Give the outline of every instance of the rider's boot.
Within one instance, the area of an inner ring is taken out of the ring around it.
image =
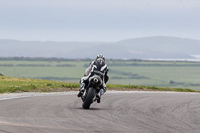
[[[100,90],[96,96],[97,102],[98,103],[100,103],[101,99],[101,97],[104,93],[105,92],[104,89],[100,89]]]
[[[79,92],[77,96],[77,97],[81,97],[83,94],[85,87],[85,83],[81,83]]]
[[[96,96],[97,103],[100,103],[101,97],[102,96],[98,93]]]

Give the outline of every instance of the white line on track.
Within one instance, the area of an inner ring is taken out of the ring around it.
[[[6,100],[20,98],[32,97],[37,96],[43,96],[58,95],[72,95],[78,93],[74,91],[70,91],[68,92],[57,92],[43,93],[34,93],[30,92],[20,93],[8,93],[0,94],[0,100]]]

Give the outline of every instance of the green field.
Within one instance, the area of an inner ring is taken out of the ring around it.
[[[200,75],[200,62],[161,62],[149,61],[127,60],[106,60],[110,71],[109,72],[110,79],[108,84],[114,84],[137,85],[154,86],[163,87],[184,88],[188,88],[196,90],[200,90],[200,81],[199,83]],[[78,60],[62,61],[55,60],[49,61],[35,61],[17,60],[19,61],[11,60],[0,60],[0,73],[6,76],[12,77],[16,77],[38,79],[45,79],[50,80],[70,82],[74,83],[78,83],[80,79],[83,75],[86,67],[89,65],[90,61],[82,61]]]

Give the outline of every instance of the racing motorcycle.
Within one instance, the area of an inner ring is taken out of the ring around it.
[[[82,107],[85,109],[89,109],[91,104],[94,102],[96,102],[98,99],[99,98],[95,96],[98,94],[98,93],[100,89],[100,86],[102,86],[103,82],[100,75],[102,75],[101,72],[97,71],[94,71],[93,74],[93,76],[89,78],[89,82],[81,98],[83,102]]]

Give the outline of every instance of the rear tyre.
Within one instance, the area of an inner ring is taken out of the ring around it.
[[[89,109],[91,104],[92,104],[95,93],[94,95],[95,91],[95,89],[91,87],[90,87],[88,91],[87,95],[82,105],[83,108],[85,109]]]

